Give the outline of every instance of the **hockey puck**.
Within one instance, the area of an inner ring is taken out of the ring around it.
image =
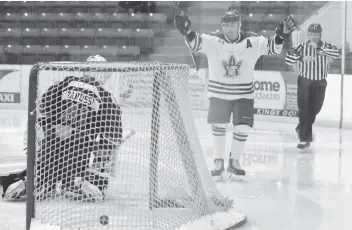
[[[106,215],[102,215],[100,218],[100,223],[103,225],[107,225],[109,222],[109,217]]]

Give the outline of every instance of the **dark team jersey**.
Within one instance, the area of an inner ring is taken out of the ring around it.
[[[122,113],[119,106],[111,94],[107,91],[96,81],[92,78],[81,78],[69,76],[62,81],[52,86],[42,95],[40,105],[39,107],[42,118],[40,118],[39,122],[43,130],[54,127],[59,125],[63,126],[70,127],[77,131],[84,132],[91,137],[89,139],[95,139],[99,136],[103,143],[117,143],[118,140],[122,138],[122,128],[121,117]]]

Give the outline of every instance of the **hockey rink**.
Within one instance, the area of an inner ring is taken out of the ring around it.
[[[239,229],[250,230],[329,230],[333,229],[350,230],[350,215],[352,208],[349,207],[352,202],[352,169],[350,165],[352,161],[352,130],[344,130],[322,127],[315,127],[315,140],[309,152],[298,153],[296,149],[297,139],[293,132],[294,124],[257,121],[249,136],[245,152],[241,159],[242,167],[246,170],[247,175],[244,181],[230,181],[217,183],[219,190],[226,196],[234,198],[239,208],[247,214],[249,222]],[[0,120],[0,174],[7,171],[16,171],[25,167],[26,157],[22,152],[23,144],[23,136],[26,124],[26,111],[1,111]],[[25,225],[25,201],[7,202],[0,200],[0,230],[23,230]],[[210,126],[206,124],[206,117],[196,117],[195,122],[200,141],[209,167],[212,167],[212,139]],[[227,138],[227,148],[229,153],[231,141],[231,132],[229,128]]]

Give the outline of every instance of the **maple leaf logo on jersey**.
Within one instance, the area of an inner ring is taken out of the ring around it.
[[[232,54],[229,58],[228,62],[224,61],[223,62],[223,66],[225,70],[225,72],[224,76],[228,78],[234,78],[240,75],[241,75],[240,69],[242,65],[243,61],[238,61],[238,63],[233,55]]]

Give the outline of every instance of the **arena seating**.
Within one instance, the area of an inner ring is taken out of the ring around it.
[[[103,47],[116,47],[116,53],[106,52],[110,61],[121,60],[138,60],[140,56],[153,50],[153,45],[160,44],[160,38],[153,40],[155,36],[162,34],[167,17],[164,13],[128,13],[120,12],[117,2],[51,2],[47,1],[35,2],[13,2],[9,1],[0,3],[0,40],[1,50],[5,52],[0,61],[12,64],[32,64],[38,61],[47,60],[57,61],[62,59],[76,61],[82,61],[86,55],[81,52],[97,52],[101,50],[107,50]],[[64,47],[71,47],[68,49]]]
[[[24,2],[6,1],[8,2],[0,2],[0,62],[11,64],[32,64],[38,61],[82,61],[90,52],[96,52],[107,57],[109,61],[149,60],[185,63],[193,65],[188,50],[185,45],[182,36],[174,29],[173,19],[176,12],[172,2],[157,2],[157,12],[149,13],[130,13],[123,11],[119,7],[119,2],[107,1],[103,2],[83,1],[58,2],[50,1]],[[194,2],[180,2],[180,8],[187,12],[192,21],[192,27],[199,32],[210,32],[220,29],[219,18],[230,5],[242,14],[242,29],[253,31],[268,37],[274,35],[276,26],[288,13],[292,14],[299,25],[308,17],[327,2],[288,2],[284,1],[246,2],[202,2],[196,1]],[[282,56],[263,57],[258,60],[256,68],[266,70],[284,70],[288,68]],[[205,56],[196,54],[197,63],[203,67],[207,67],[207,62]],[[290,48],[291,44],[287,42],[286,47]]]

